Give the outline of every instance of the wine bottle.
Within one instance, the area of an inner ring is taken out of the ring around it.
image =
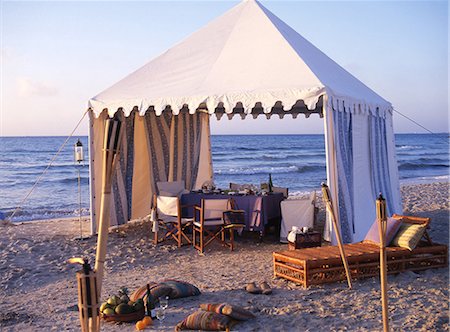
[[[146,297],[147,295],[147,300],[145,304],[146,308],[146,315],[151,317],[153,319],[151,320],[156,319],[156,308],[155,303],[156,299],[153,297],[151,293],[149,284],[147,284],[147,290]]]
[[[269,177],[268,188],[270,193],[274,192],[273,191],[273,185],[272,180],[271,173],[269,173]]]

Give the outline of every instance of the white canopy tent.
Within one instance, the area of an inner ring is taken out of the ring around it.
[[[240,3],[187,38],[90,100],[90,151],[92,232],[96,231],[101,182],[102,148],[105,118],[116,116],[123,120],[125,131],[121,145],[122,149],[113,186],[113,199],[111,205],[111,224],[119,224],[147,215],[150,210],[151,194],[157,190],[155,185],[157,181],[185,180],[188,189],[198,188],[213,177],[210,146],[209,115],[215,114],[219,118],[224,114],[256,117],[261,114],[279,116],[317,113],[324,118],[326,145],[327,181],[332,193],[345,242],[361,241],[375,218],[375,199],[380,190],[387,198],[389,213],[402,212],[392,121],[392,105],[378,95],[337,64],[258,2],[249,0]],[[326,231],[325,238],[332,239],[330,226]]]

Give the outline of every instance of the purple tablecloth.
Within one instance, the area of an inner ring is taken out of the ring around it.
[[[246,226],[245,230],[262,232],[264,230],[264,226],[268,224],[269,220],[275,218],[281,218],[280,202],[284,199],[282,193],[274,193],[266,196],[246,195],[205,194],[201,193],[188,193],[181,196],[181,204],[190,206],[195,205],[200,206],[201,199],[224,199],[232,198],[235,203],[235,208],[241,210],[245,210]],[[182,216],[191,218],[193,215],[193,207],[183,208]]]

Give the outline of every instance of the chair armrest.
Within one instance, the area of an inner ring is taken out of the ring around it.
[[[246,211],[244,210],[230,209],[223,211],[226,212],[232,212],[245,213]]]
[[[193,220],[196,221],[200,221],[197,218],[197,214],[199,214],[199,216],[202,212],[202,208],[200,206],[194,205],[193,206]]]

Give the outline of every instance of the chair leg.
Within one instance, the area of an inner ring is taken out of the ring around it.
[[[201,230],[199,233],[199,238],[200,244],[199,242],[200,253],[203,253],[204,251],[204,242],[203,233]]]
[[[154,241],[153,239],[154,245],[156,245],[158,244],[158,232],[156,232],[158,231],[154,232]]]
[[[232,252],[234,249],[234,232],[232,228],[230,228],[230,248]]]
[[[182,242],[182,231],[181,226],[178,226],[177,235],[177,240],[178,248],[181,248]]]

